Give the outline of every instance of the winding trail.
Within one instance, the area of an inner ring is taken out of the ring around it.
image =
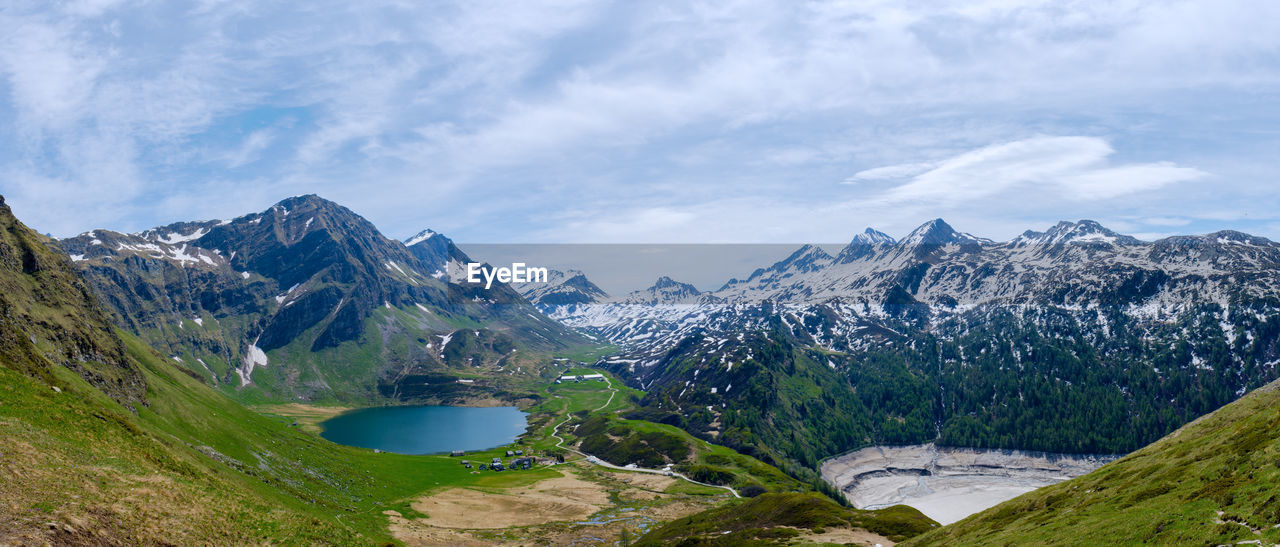
[[[566,450],[581,455],[589,462],[599,466],[615,470],[675,476],[694,484],[727,490],[736,498],[742,497],[733,487],[706,483],[694,480],[679,472],[639,467],[627,467],[614,465],[599,458],[570,447],[564,446],[565,440],[558,433],[559,428],[571,420],[573,416],[566,416],[565,420],[553,426],[552,434],[557,440],[556,448]],[[613,387],[609,377],[605,376],[606,383],[611,392],[611,394],[607,402],[592,412],[598,412],[608,407],[616,395],[618,390]]]

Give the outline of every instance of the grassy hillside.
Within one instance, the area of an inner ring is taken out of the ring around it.
[[[996,545],[1056,544],[1227,544],[1257,539],[1266,544],[1280,543],[1280,382],[1273,382],[1222,408],[1187,425],[1160,440],[1090,474],[1023,495],[971,517],[913,540],[912,544],[973,544]]]
[[[470,475],[449,457],[396,455],[334,445],[280,420],[254,413],[207,386],[137,340],[125,334],[128,353],[146,376],[148,406],[133,414],[66,369],[55,369],[56,382],[66,387],[56,391],[43,381],[0,366],[0,456],[0,468],[8,480],[0,481],[0,541],[94,541],[134,543],[212,541],[219,544],[272,541],[370,543],[389,540],[383,509],[399,509],[405,498],[447,485],[486,485],[493,481],[532,480],[556,475],[555,471],[536,471],[518,476]]]
[[[830,529],[862,529],[896,542],[915,535],[938,525],[914,509],[906,506],[898,506],[878,511],[864,511],[845,508],[817,493],[768,493],[668,523],[651,531],[639,539],[635,545],[715,545],[734,546],[756,544],[783,544],[815,534],[822,535]]]
[[[47,383],[58,385],[64,381],[55,378],[54,367],[65,367],[125,405],[134,406],[141,404],[145,387],[140,372],[125,359],[123,346],[114,335],[106,314],[98,304],[85,283],[78,277],[66,256],[49,246],[52,242],[19,222],[0,196],[0,356],[6,367],[43,379]]]

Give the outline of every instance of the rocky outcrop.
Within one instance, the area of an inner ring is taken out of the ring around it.
[[[62,382],[53,375],[53,366],[64,366],[125,406],[134,407],[145,404],[146,384],[141,371],[126,355],[124,346],[93,294],[77,275],[69,260],[57,248],[57,243],[41,236],[20,222],[0,196],[0,364],[44,380],[57,388]]]

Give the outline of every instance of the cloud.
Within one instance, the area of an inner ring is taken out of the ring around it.
[[[842,184],[855,184],[860,182],[902,179],[923,173],[934,168],[936,164],[930,163],[908,163],[868,169],[858,172],[843,181]]]
[[[1016,190],[1052,188],[1067,198],[1079,200],[1100,200],[1160,188],[1171,184],[1204,178],[1208,174],[1192,167],[1180,167],[1168,162],[1140,164],[1111,165],[1108,158],[1116,152],[1103,138],[1078,136],[1058,137],[1041,136],[980,148],[940,161],[932,168],[885,192],[881,199],[889,203],[914,202],[956,204]],[[860,172],[883,172],[896,173],[902,171],[901,165]]]
[[[1280,114],[1272,97],[1256,91],[1280,86],[1280,36],[1266,25],[1280,17],[1280,4],[1235,0],[1207,3],[993,1],[953,6],[924,3],[737,0],[727,3],[569,1],[275,4],[238,0],[184,4],[16,1],[0,13],[0,117],[0,192],[32,215],[28,221],[67,234],[98,227],[128,230],[240,208],[298,193],[316,192],[350,204],[390,233],[412,233],[428,225],[457,237],[518,238],[569,209],[587,211],[546,238],[578,239],[586,229],[627,239],[629,231],[669,226],[654,238],[791,238],[824,230],[840,241],[867,222],[897,228],[875,203],[896,203],[898,213],[934,217],[963,202],[995,231],[1053,214],[1121,217],[1194,216],[1195,210],[1242,211],[1240,218],[1257,218],[1280,205],[1267,191]],[[1157,197],[1152,191],[1203,177],[1215,173],[1213,191]],[[1041,198],[1034,213],[1016,209],[974,203],[1030,192]],[[280,125],[254,117],[265,111],[289,111],[299,122]],[[1149,200],[1140,212],[1122,198],[1142,192]],[[1033,138],[1034,134],[1107,136]],[[815,220],[813,210],[841,216]]]

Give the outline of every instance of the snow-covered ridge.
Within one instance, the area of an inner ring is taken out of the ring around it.
[[[1229,232],[1145,242],[1114,232],[1093,221],[1062,222],[1043,232],[1028,232],[1008,242],[996,242],[958,232],[939,219],[923,225],[899,242],[868,229],[834,259],[816,247],[804,246],[785,259],[710,293],[689,292],[676,298],[659,298],[662,287],[676,286],[669,278],[649,289],[623,297],[565,306],[541,306],[547,314],[567,325],[583,329],[644,354],[668,346],[695,329],[715,329],[719,325],[730,331],[760,324],[761,309],[767,305],[787,323],[822,342],[856,337],[861,330],[883,328],[884,320],[912,310],[938,320],[985,306],[1043,306],[1082,311],[1121,301],[1132,318],[1146,321],[1169,317],[1201,301],[1226,306],[1233,294],[1280,296],[1280,245],[1263,238]],[[789,316],[800,322],[826,325],[818,329],[790,324]],[[1229,338],[1239,336],[1234,329],[1225,329]]]

